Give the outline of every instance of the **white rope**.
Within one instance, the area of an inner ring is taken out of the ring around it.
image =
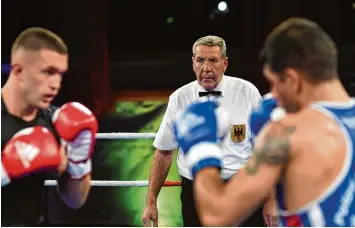
[[[156,133],[129,133],[120,132],[116,133],[97,133],[96,136],[97,139],[154,139],[156,135]]]
[[[105,180],[99,181],[101,180],[92,180],[91,182],[91,186],[110,187],[124,186],[125,187],[144,187],[148,186],[149,182],[150,181],[121,181]],[[57,181],[55,180],[46,180],[45,182],[45,186],[55,186],[57,185]]]

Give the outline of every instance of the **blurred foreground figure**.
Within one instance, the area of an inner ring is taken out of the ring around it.
[[[262,52],[262,57],[265,62],[263,73],[271,85],[271,96],[265,96],[262,102],[252,113],[250,119],[250,127],[257,135],[252,158],[226,185],[220,177],[222,155],[218,136],[225,134],[228,127],[225,117],[228,113],[219,105],[218,101],[209,99],[191,104],[174,122],[174,133],[177,141],[184,152],[187,163],[194,178],[194,190],[196,203],[203,226],[227,226],[242,222],[260,205],[275,187],[281,226],[342,226],[355,227],[355,99],[348,96],[339,79],[337,71],[337,49],[331,38],[314,22],[301,18],[290,18],[274,29],[268,37]],[[280,111],[281,106],[287,113]]]

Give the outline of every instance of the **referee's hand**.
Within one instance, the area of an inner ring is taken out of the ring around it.
[[[157,205],[153,203],[151,204],[147,204],[144,210],[142,217],[142,221],[145,227],[150,227],[151,225],[151,221],[153,222],[153,226],[156,227],[158,227],[158,214]]]
[[[263,209],[263,215],[265,224],[269,227],[278,227],[279,225],[279,219],[276,206],[276,202],[274,198],[271,198],[265,202]]]

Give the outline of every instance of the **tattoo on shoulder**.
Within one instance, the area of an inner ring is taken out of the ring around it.
[[[281,165],[286,164],[289,160],[291,152],[290,137],[297,128],[293,126],[285,126],[279,123],[275,123],[275,124],[265,136],[262,143],[261,147],[253,151],[254,154],[252,162],[249,162],[246,167],[246,172],[250,175],[255,175],[258,171],[261,164],[277,165]]]

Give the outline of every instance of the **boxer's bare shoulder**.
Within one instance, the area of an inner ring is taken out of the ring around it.
[[[311,108],[307,108],[295,114],[291,115],[286,118],[282,122],[286,125],[291,125],[296,127],[298,131],[293,134],[293,139],[294,143],[299,145],[301,149],[305,149],[309,150],[309,148],[317,147],[318,149],[313,151],[318,151],[320,147],[326,146],[332,150],[334,149],[334,144],[333,140],[337,140],[341,144],[343,144],[345,139],[340,127],[334,120],[320,112]]]
[[[286,189],[290,189],[286,200],[290,210],[299,208],[315,199],[327,189],[338,175],[344,163],[346,147],[345,139],[340,127],[336,122],[327,116],[313,109],[307,108],[297,113],[288,115],[283,120],[279,121],[278,125],[289,128],[291,125],[294,130],[292,134],[288,138],[290,158],[284,173]]]
[[[279,155],[278,159],[287,158],[285,162],[289,166],[299,166],[308,165],[312,166],[316,163],[323,162],[322,158],[326,159],[325,163],[329,163],[329,157],[332,153],[334,156],[338,156],[338,151],[345,151],[345,138],[336,122],[318,111],[311,109],[306,109],[294,114],[289,114],[279,121],[273,122],[264,128],[259,134],[256,149],[262,151],[272,146],[273,149],[276,148],[284,153]],[[303,165],[303,159],[308,160]],[[294,157],[298,157],[298,159],[293,159]],[[296,164],[293,165],[294,160]]]

